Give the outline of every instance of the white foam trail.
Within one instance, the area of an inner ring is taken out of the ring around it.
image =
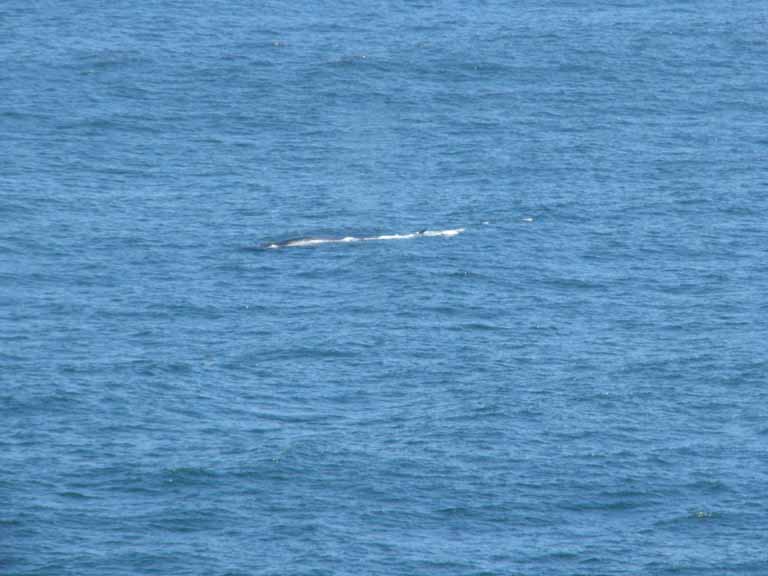
[[[403,234],[390,234],[367,237],[357,237],[349,236],[341,238],[307,238],[287,241],[282,243],[270,243],[267,247],[271,249],[290,247],[304,247],[332,243],[346,243],[364,241],[375,241],[402,240],[420,237],[453,237],[465,231],[464,227],[459,229],[437,230],[427,230],[419,232]]]

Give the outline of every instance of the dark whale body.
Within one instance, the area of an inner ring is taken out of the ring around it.
[[[428,236],[433,237],[437,236],[450,237],[457,235],[464,231],[463,227],[458,229],[429,231],[428,229],[423,229],[416,232],[403,234],[387,234],[376,236],[371,236],[321,237],[307,237],[297,238],[265,243],[260,247],[266,249],[277,249],[281,248],[313,246],[321,244],[334,243],[354,243],[368,241],[397,240]]]

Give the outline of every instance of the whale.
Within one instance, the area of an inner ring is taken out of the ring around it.
[[[421,237],[453,237],[465,231],[464,227],[459,229],[435,230],[423,229],[412,233],[390,234],[384,234],[376,236],[315,237],[309,237],[295,238],[279,241],[267,242],[261,246],[268,249],[280,249],[287,248],[308,247],[326,244],[337,244],[374,241],[403,240]]]

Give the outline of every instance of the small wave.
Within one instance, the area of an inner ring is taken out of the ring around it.
[[[364,236],[360,237],[348,236],[340,238],[303,238],[276,242],[266,243],[266,248],[273,249],[295,247],[303,247],[314,246],[323,244],[346,243],[372,241],[403,240],[421,237],[453,237],[465,231],[464,227],[459,229],[436,230],[424,230],[416,232],[403,234],[388,234],[376,236]]]

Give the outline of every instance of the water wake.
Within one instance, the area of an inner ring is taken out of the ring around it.
[[[452,237],[464,232],[464,228],[440,230],[424,230],[412,233],[400,234],[389,234],[376,236],[364,237],[347,236],[340,238],[303,238],[271,243],[266,244],[266,248],[275,249],[282,248],[315,246],[320,244],[347,243],[373,241],[400,240],[404,240],[422,237]]]

